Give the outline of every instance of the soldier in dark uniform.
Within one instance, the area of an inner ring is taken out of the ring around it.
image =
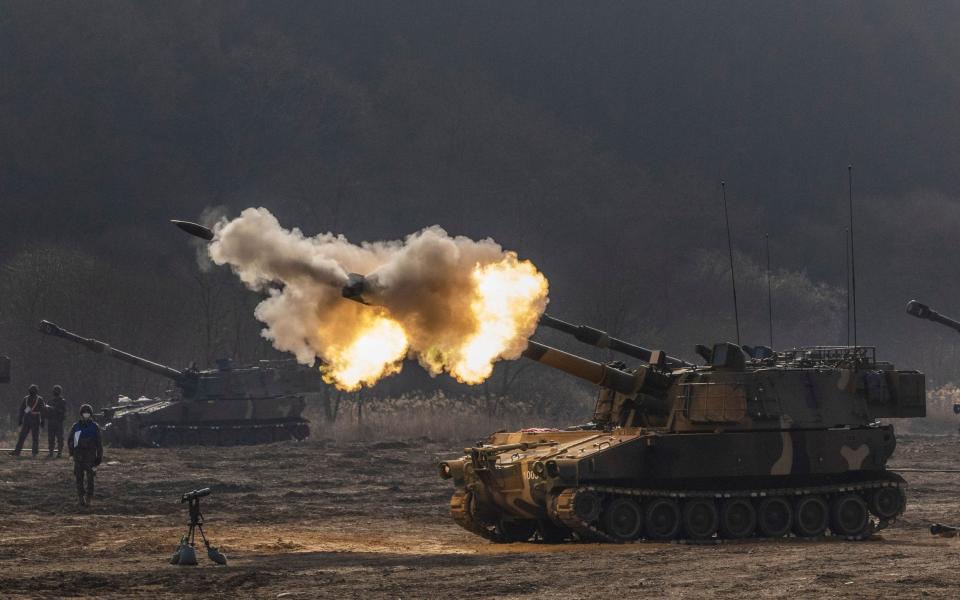
[[[69,432],[68,441],[68,450],[74,461],[74,471],[79,502],[83,506],[89,506],[93,502],[95,468],[101,464],[103,452],[100,429],[97,423],[93,421],[93,412],[90,404],[84,404],[80,410],[80,420],[75,423]]]
[[[32,436],[32,455],[37,456],[39,449],[39,429],[43,426],[45,405],[43,399],[39,394],[37,385],[29,385],[28,394],[23,400],[20,406],[19,415],[20,434],[15,448],[10,454],[19,456],[29,432]]]
[[[66,401],[62,394],[62,387],[56,384],[53,388],[53,397],[51,401],[47,406],[46,423],[48,434],[49,451],[48,456],[53,457],[55,447],[58,459],[62,456],[63,440],[63,430],[67,407]]]

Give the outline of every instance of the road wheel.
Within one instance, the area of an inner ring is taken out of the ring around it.
[[[583,522],[591,523],[598,518],[601,510],[601,502],[599,496],[594,492],[587,490],[581,490],[576,492],[573,499],[573,511]]]
[[[821,496],[811,495],[798,497],[794,505],[794,522],[792,528],[794,533],[800,537],[815,537],[823,535],[828,525],[829,519],[829,508],[827,503]]]
[[[763,536],[775,538],[784,536],[790,531],[792,523],[792,512],[790,504],[787,500],[781,497],[769,497],[763,499],[760,503],[757,512],[758,529]]]
[[[256,428],[256,444],[268,444],[273,442],[273,432],[271,427],[267,426],[268,427],[262,427]]]
[[[233,427],[225,427],[220,431],[219,446],[234,446],[239,444],[239,439],[238,430]]]
[[[257,444],[257,431],[253,428],[245,427],[238,430],[239,441],[241,445],[253,445]]]
[[[894,487],[885,487],[874,490],[870,495],[869,500],[870,508],[874,515],[882,519],[891,519],[900,514],[904,508],[906,499],[904,493],[901,489]]]
[[[179,431],[173,430],[169,430],[164,432],[161,439],[163,447],[176,447],[182,445],[182,439]]]
[[[603,530],[618,541],[624,542],[636,539],[640,536],[643,524],[643,514],[638,504],[630,498],[616,498],[608,504],[602,515]]]
[[[194,429],[188,429],[182,432],[181,441],[182,445],[187,446],[198,446],[200,439],[199,432]]]
[[[689,539],[700,540],[711,538],[717,531],[719,523],[718,511],[714,500],[710,498],[692,498],[684,502],[682,514],[685,537]]]
[[[646,537],[652,540],[670,540],[675,538],[679,531],[681,523],[681,514],[679,506],[675,500],[666,498],[656,498],[646,503],[645,520]]]
[[[310,433],[309,426],[304,423],[300,423],[295,426],[292,433],[294,438],[298,441],[302,441],[308,438]]]
[[[152,447],[162,447],[164,444],[164,431],[159,429],[150,429],[150,438],[149,442]]]
[[[719,531],[721,536],[727,539],[740,539],[752,536],[756,528],[757,519],[755,507],[747,498],[728,498],[722,502],[719,518]]]
[[[199,441],[201,446],[215,446],[219,445],[220,431],[212,428],[204,428],[199,433]]]
[[[859,495],[851,493],[834,496],[830,502],[830,529],[836,535],[846,537],[860,537],[864,535],[869,526],[869,512],[866,503]]]

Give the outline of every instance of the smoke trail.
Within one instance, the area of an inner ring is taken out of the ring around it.
[[[269,297],[256,307],[255,316],[267,326],[263,333],[278,349],[292,353],[306,365],[320,357],[326,378],[344,389],[355,389],[399,370],[404,357],[413,356],[434,375],[446,371],[465,383],[478,383],[489,376],[494,361],[519,357],[547,304],[547,281],[529,261],[522,261],[491,239],[476,241],[461,236],[451,237],[441,227],[429,227],[398,241],[352,244],[343,237],[328,233],[308,238],[299,229],[285,230],[268,210],[249,208],[233,221],[220,220],[208,253],[215,264],[229,265],[250,289],[269,290]],[[367,274],[374,306],[366,306],[343,299],[340,292],[350,272]]]

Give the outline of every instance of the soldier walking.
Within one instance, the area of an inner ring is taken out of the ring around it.
[[[56,457],[61,459],[63,444],[63,430],[67,407],[66,401],[62,394],[62,387],[56,384],[53,388],[53,397],[49,405],[47,405],[46,425],[48,433],[48,440],[49,446],[48,455],[49,459],[53,457],[54,450],[56,447]]]
[[[102,461],[103,450],[100,429],[98,425],[93,419],[93,412],[90,404],[84,404],[80,409],[80,420],[73,425],[68,436],[68,450],[74,461],[74,472],[76,480],[78,499],[81,506],[88,506],[92,504],[94,493],[94,480],[96,468]]]
[[[19,424],[21,428],[18,440],[15,448],[10,455],[19,456],[29,432],[32,436],[32,455],[37,456],[39,449],[39,430],[44,424],[43,414],[45,409],[43,398],[39,394],[38,386],[34,384],[29,386],[27,395],[21,403],[19,413]]]

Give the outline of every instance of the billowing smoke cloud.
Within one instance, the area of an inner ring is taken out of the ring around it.
[[[490,239],[475,241],[461,236],[451,237],[440,227],[429,227],[398,241],[352,244],[343,237],[329,233],[308,238],[299,229],[285,230],[268,210],[250,208],[233,220],[222,219],[215,227],[215,237],[209,248],[210,258],[218,265],[228,264],[250,289],[269,291],[269,297],[256,307],[256,317],[268,326],[263,333],[278,349],[293,353],[301,363],[310,364],[320,357],[326,378],[345,389],[353,389],[399,370],[403,357],[413,356],[433,374],[446,371],[462,382],[477,383],[489,376],[494,361],[518,358],[547,303],[547,281],[529,261],[522,261]],[[370,307],[344,299],[340,293],[351,272],[368,275]]]

